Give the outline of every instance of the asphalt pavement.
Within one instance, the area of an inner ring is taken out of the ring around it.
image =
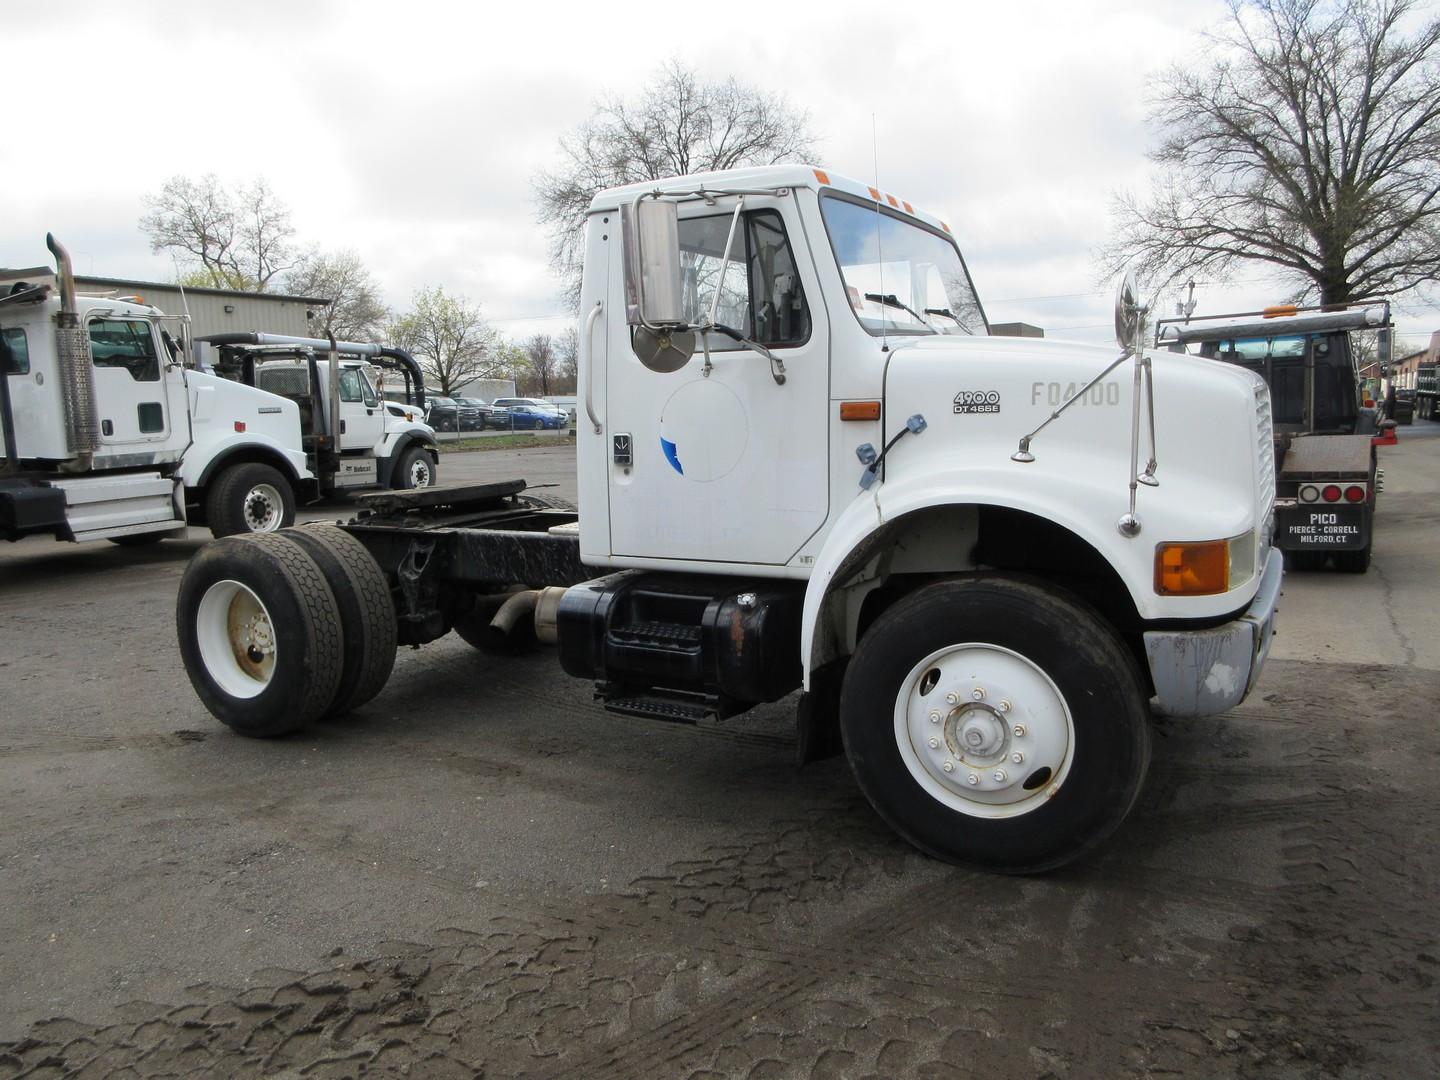
[[[179,574],[206,534],[141,550],[29,540],[0,552],[0,1076],[445,1076],[1424,1077],[1440,1074],[1440,848],[1437,609],[1440,425],[1418,422],[1380,455],[1387,474],[1370,574],[1290,574],[1275,648],[1259,688],[1238,711],[1205,721],[1159,723],[1148,784],[1133,817],[1090,862],[1043,878],[1018,879],[954,869],[914,853],[872,814],[841,759],[795,769],[791,701],[697,728],[609,716],[544,653],[505,659],[479,654],[454,637],[401,653],[388,688],[356,715],[274,742],[238,739],[201,708],[177,660],[172,611]],[[525,477],[574,498],[574,449],[445,454],[444,482]],[[345,517],[349,508],[332,504],[305,517]]]

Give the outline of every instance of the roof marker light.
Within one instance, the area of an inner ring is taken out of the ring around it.
[[[881,198],[880,192],[875,187],[869,187],[868,191],[873,200],[878,202]]]
[[[895,197],[892,195],[887,194],[885,197],[889,204],[894,208],[899,208],[899,204]]]
[[[1279,305],[1270,305],[1265,307],[1262,312],[1263,318],[1269,319],[1274,318],[1295,316],[1298,312],[1298,307],[1294,304],[1281,304]]]
[[[830,185],[830,179],[827,173],[821,169],[815,168],[813,171],[817,181],[822,185]]]
[[[907,213],[914,214],[913,207],[908,202],[902,200],[903,207]]]

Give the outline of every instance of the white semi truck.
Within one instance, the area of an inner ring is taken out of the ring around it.
[[[1270,644],[1283,563],[1270,544],[1275,493],[1268,391],[1255,373],[1196,357],[1144,352],[1144,310],[1127,284],[1116,306],[1121,349],[993,336],[948,225],[889,194],[811,167],[780,166],[698,175],[601,193],[587,219],[580,337],[579,512],[526,494],[523,482],[369,496],[355,521],[208,544],[186,568],[176,609],[180,650],[197,694],[212,713],[242,735],[272,736],[361,705],[384,686],[397,644],[421,644],[453,630],[482,649],[554,642],[566,673],[593,681],[597,699],[614,712],[691,722],[732,715],[796,691],[802,760],[843,751],[874,808],[907,840],[935,856],[1010,871],[1044,871],[1089,852],[1117,827],[1135,802],[1148,766],[1152,709],[1191,718],[1231,709],[1252,689]]]
[[[0,274],[0,430],[5,455],[0,474],[0,537],[11,540],[47,534],[68,542],[107,539],[122,545],[144,544],[183,533],[187,523],[206,523],[215,535],[275,530],[294,523],[296,506],[353,486],[411,487],[433,483],[438,456],[433,432],[426,424],[388,415],[371,381],[370,364],[390,365],[419,387],[420,371],[408,354],[381,346],[256,335],[230,335],[214,344],[229,365],[229,378],[193,365],[187,320],[137,302],[107,297],[77,296],[68,255],[51,236],[58,269],[36,268]]]

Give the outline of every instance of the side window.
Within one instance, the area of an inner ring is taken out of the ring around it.
[[[159,381],[160,367],[150,326],[147,322],[134,320],[101,320],[90,321],[88,331],[94,365],[98,368],[124,368],[135,381]]]
[[[23,330],[18,328],[0,330],[0,370],[9,375],[21,375],[28,374],[30,370],[27,339]]]
[[[692,324],[706,323],[718,290],[715,322],[729,327],[762,344],[776,346],[800,344],[810,336],[810,317],[794,260],[779,213],[771,211],[746,212],[725,261],[725,247],[733,215],[727,214],[682,219],[679,223],[684,316]],[[711,339],[712,351],[743,348],[737,343],[722,337]]]
[[[379,405],[379,397],[372,384],[368,373],[362,370],[360,373],[362,377],[361,386],[361,392],[364,403],[367,407],[375,407]]]
[[[341,369],[339,381],[340,401],[345,402],[361,402],[363,398],[361,387],[362,378],[360,370],[352,367]]]

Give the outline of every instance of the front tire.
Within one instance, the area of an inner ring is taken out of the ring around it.
[[[427,452],[418,446],[411,446],[402,456],[397,464],[393,482],[396,489],[404,490],[434,486],[436,480],[436,466]]]
[[[294,524],[296,511],[294,495],[288,482],[276,468],[260,463],[242,463],[228,468],[212,481],[206,500],[206,516],[212,533],[216,538],[247,533],[273,533]]]
[[[177,630],[182,661],[198,696],[215,717],[241,735],[272,738],[297,730],[324,713],[336,697],[342,672],[343,641],[340,613],[323,573],[305,549],[283,534],[226,538],[205,546],[191,559],[181,580],[176,609]]]
[[[1133,658],[1106,623],[1082,602],[1040,582],[1006,577],[980,577],[935,583],[911,593],[882,614],[864,634],[846,672],[840,705],[844,745],[858,783],[879,814],[909,842],[938,858],[1008,872],[1040,872],[1058,867],[1088,854],[1120,825],[1138,797],[1150,755],[1149,699]]]

